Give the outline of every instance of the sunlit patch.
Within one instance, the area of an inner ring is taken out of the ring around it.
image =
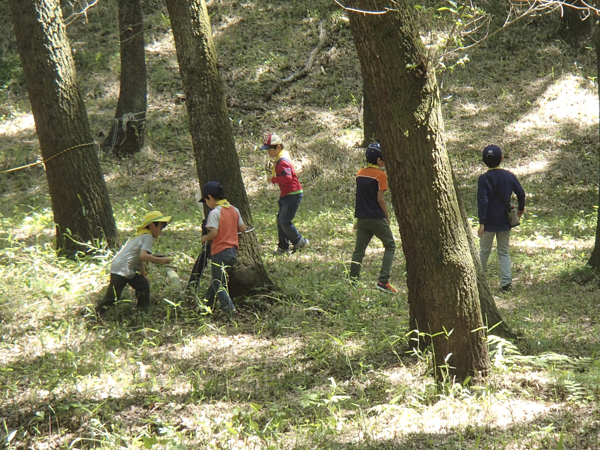
[[[0,136],[9,137],[15,136],[25,131],[30,132],[35,132],[35,123],[34,119],[33,114],[20,114],[11,119],[0,123]]]
[[[536,101],[532,110],[518,121],[506,127],[506,131],[520,135],[526,133],[539,132],[543,139],[547,139],[549,135],[558,132],[561,125],[568,124],[582,129],[593,126],[598,123],[599,106],[597,94],[585,86],[583,78],[572,75],[567,75],[551,85],[541,97]]]

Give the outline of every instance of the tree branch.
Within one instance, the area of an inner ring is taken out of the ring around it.
[[[265,101],[269,101],[271,97],[281,86],[285,84],[290,83],[308,74],[314,63],[315,58],[317,54],[320,50],[324,43],[326,38],[326,33],[324,25],[326,20],[322,20],[319,25],[319,41],[316,47],[312,50],[310,54],[307,62],[304,68],[297,72],[284,79],[277,82],[273,86],[265,95]]]

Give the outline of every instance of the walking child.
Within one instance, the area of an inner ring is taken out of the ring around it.
[[[385,249],[378,281],[376,285],[376,289],[393,294],[397,293],[397,289],[389,283],[390,272],[394,257],[396,247],[395,240],[390,227],[390,219],[384,197],[384,192],[388,189],[387,182],[387,175],[383,170],[385,164],[379,143],[372,143],[367,148],[365,153],[367,167],[360,169],[356,176],[355,230],[357,233],[355,249],[352,256],[350,271],[351,282],[356,282],[359,278],[363,259],[367,248],[373,236],[380,239]]]
[[[485,272],[486,267],[492,248],[494,237],[496,237],[498,258],[501,278],[499,287],[503,291],[509,291],[512,286],[511,261],[509,254],[509,242],[511,226],[506,211],[513,192],[517,195],[518,209],[517,213],[520,218],[523,214],[525,205],[525,193],[517,178],[510,172],[500,168],[500,164],[503,159],[502,150],[498,145],[489,145],[483,149],[483,161],[489,169],[485,174],[479,176],[477,197],[478,201],[478,215],[480,226],[477,233],[480,238],[480,259]]]
[[[172,216],[165,216],[159,211],[152,211],[145,215],[142,224],[138,229],[133,239],[130,239],[114,258],[111,264],[110,277],[110,283],[103,299],[96,307],[96,311],[101,315],[105,313],[108,307],[120,299],[122,292],[126,285],[130,285],[136,292],[137,307],[142,310],[147,310],[150,305],[150,285],[146,275],[144,261],[161,264],[169,264],[171,259],[152,255],[153,240],[158,238],[162,231],[172,220]]]
[[[229,203],[225,198],[223,186],[219,182],[209,181],[202,188],[202,198],[200,202],[205,203],[211,210],[207,218],[206,226],[208,233],[201,238],[202,244],[211,241],[211,254],[210,263],[212,278],[211,284],[205,296],[207,306],[212,308],[216,296],[220,302],[222,310],[231,314],[237,313],[227,289],[228,276],[236,260],[239,247],[238,232],[246,232],[246,227],[237,208]]]
[[[281,194],[278,202],[279,208],[277,216],[278,240],[278,247],[274,254],[285,254],[290,252],[290,242],[294,250],[299,249],[306,248],[310,245],[309,240],[302,237],[292,222],[301,203],[303,196],[303,190],[293,167],[289,153],[284,150],[284,145],[282,140],[277,134],[270,134],[265,137],[261,150],[266,150],[270,157],[274,159],[274,163],[271,175],[267,177],[267,182],[279,185]]]

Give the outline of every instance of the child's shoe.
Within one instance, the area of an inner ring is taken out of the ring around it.
[[[392,294],[396,294],[398,291],[395,287],[388,282],[384,283],[382,282],[378,282],[376,286],[376,288],[384,292],[386,292]]]
[[[275,255],[280,255],[287,254],[291,253],[291,250],[289,248],[285,249],[281,248],[278,247],[273,253]]]
[[[310,245],[310,243],[308,239],[302,238],[298,244],[294,246],[294,251],[300,249],[304,249],[309,247]]]

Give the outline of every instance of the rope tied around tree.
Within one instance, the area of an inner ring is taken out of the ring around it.
[[[3,174],[13,172],[42,164],[46,167],[47,163],[55,158],[72,150],[78,149],[92,145],[96,145],[99,144],[95,141],[87,143],[76,145],[60,151],[52,156],[45,160],[39,160],[33,163],[2,171],[0,171],[0,174]]]

